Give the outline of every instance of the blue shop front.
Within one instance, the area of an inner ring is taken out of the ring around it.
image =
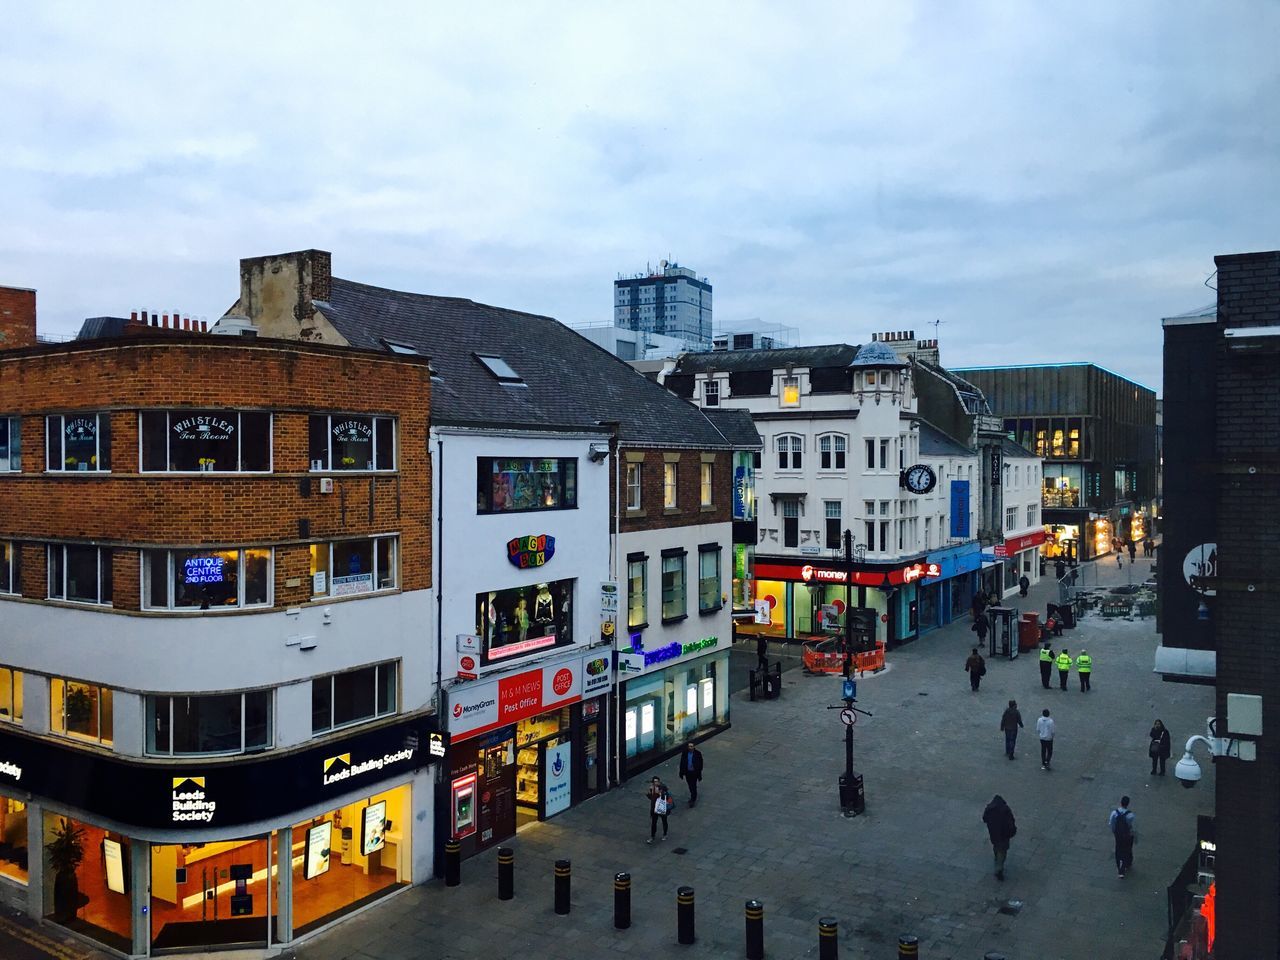
[[[929,564],[938,564],[939,576],[926,578],[919,582],[919,630],[921,634],[967,616],[976,586],[977,572],[982,566],[981,546],[976,542],[969,542],[929,553],[926,559]]]

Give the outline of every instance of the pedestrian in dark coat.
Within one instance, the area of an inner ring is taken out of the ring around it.
[[[1011,699],[1008,706],[1003,713],[999,725],[1005,736],[1005,751],[1009,760],[1015,759],[1015,749],[1018,730],[1024,726],[1016,701]]]
[[[766,635],[760,634],[757,640],[757,657],[758,671],[767,672],[768,665],[767,652],[767,646],[768,640]]]
[[[1129,809],[1130,801],[1129,796],[1122,796],[1119,807],[1110,812],[1109,827],[1113,833],[1115,842],[1115,861],[1117,866],[1118,878],[1123,879],[1133,864],[1133,849],[1136,839],[1135,816]]]
[[[965,661],[964,669],[968,673],[972,692],[978,692],[982,677],[986,671],[984,659],[979,653],[977,648],[972,648],[971,654]]]
[[[703,757],[699,750],[691,743],[686,742],[680,758],[679,769],[679,776],[686,781],[690,793],[689,804],[690,808],[696,805],[698,793],[698,784],[702,777],[703,765]]]
[[[1042,686],[1045,689],[1050,689],[1052,671],[1054,666],[1055,659],[1055,655],[1048,642],[1046,642],[1039,655],[1039,667]]]
[[[1065,577],[1067,569],[1065,563],[1060,559],[1055,562],[1055,578],[1061,580]]]
[[[1030,582],[1027,576],[1023,574],[1018,581],[1020,596],[1024,598],[1028,596],[1028,593]]]
[[[985,643],[989,628],[986,616],[979,616],[972,625],[971,630],[977,634],[980,643]]]
[[[1149,755],[1151,762],[1151,774],[1166,775],[1166,764],[1171,752],[1171,739],[1169,731],[1158,718],[1150,731]]]
[[[986,596],[980,591],[975,593],[971,602],[971,609],[972,617],[975,622],[982,618],[986,606],[987,600]]]
[[[669,790],[659,777],[654,776],[646,793],[649,807],[651,826],[651,834],[647,843],[653,843],[656,836],[657,824],[660,818],[663,830],[662,840],[666,839],[668,831],[668,818],[671,800]]]
[[[1128,543],[1128,552],[1131,564],[1135,563],[1136,553],[1136,542],[1131,539]]]
[[[995,875],[998,880],[1004,880],[1004,868],[1011,839],[1016,835],[1016,821],[1010,808],[1001,795],[995,795],[984,811],[982,818],[988,829],[994,856]]]

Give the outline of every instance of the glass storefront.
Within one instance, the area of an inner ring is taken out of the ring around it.
[[[540,650],[570,645],[573,641],[571,609],[575,580],[569,579],[476,594],[476,630],[483,643],[483,663],[489,664]]]
[[[626,681],[622,733],[626,765],[629,770],[639,769],[677,749],[687,740],[727,723],[729,714],[728,669],[729,655],[726,651],[675,665],[649,675]]]
[[[788,584],[782,581],[772,580],[757,580],[755,599],[768,602],[770,607],[770,622],[766,624],[753,624],[745,625],[746,629],[739,628],[741,633],[749,632],[753,635],[763,634],[770,637],[784,637],[788,635],[789,618],[787,614]]]
[[[6,797],[0,797],[0,875],[24,884],[28,882],[28,825],[26,804]]]
[[[292,827],[291,837],[293,928],[297,937],[412,882],[412,788],[407,785],[363,799]]]
[[[129,871],[129,840],[123,836],[80,821],[54,814],[45,814],[43,821],[44,908],[46,917],[111,948],[126,953],[131,952],[132,942]]]
[[[519,722],[516,726],[516,829],[539,819],[539,803],[543,796],[543,773],[546,763],[547,752],[568,741],[570,728],[570,707],[563,707]]]
[[[269,862],[268,837],[262,836],[197,844],[151,845],[150,929],[152,947],[158,950],[212,945],[265,944],[267,940],[269,873],[274,873]]]

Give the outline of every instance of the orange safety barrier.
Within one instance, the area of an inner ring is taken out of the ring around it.
[[[804,642],[802,658],[804,669],[811,673],[838,674],[843,672],[844,656],[839,647],[839,640],[829,638]],[[884,669],[886,645],[882,640],[877,642],[874,650],[852,654],[851,670],[860,673]]]

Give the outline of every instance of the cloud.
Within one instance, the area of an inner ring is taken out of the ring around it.
[[[1280,7],[1257,1],[1210,8],[1192,3],[1077,4],[1069,8],[992,3],[602,4],[533,3],[485,8],[386,3],[345,6],[230,3],[201,8],[146,3],[29,5],[12,11],[0,48],[0,282],[38,287],[45,328],[69,334],[83,317],[152,305],[216,316],[235,298],[239,257],[313,246],[333,250],[338,274],[401,288],[465,296],[582,322],[609,318],[613,277],[670,255],[714,282],[717,322],[754,317],[798,327],[803,342],[862,339],[877,329],[924,329],[935,318],[950,364],[1090,358],[1151,385],[1160,384],[1160,318],[1203,303],[1214,253],[1276,248]]]

